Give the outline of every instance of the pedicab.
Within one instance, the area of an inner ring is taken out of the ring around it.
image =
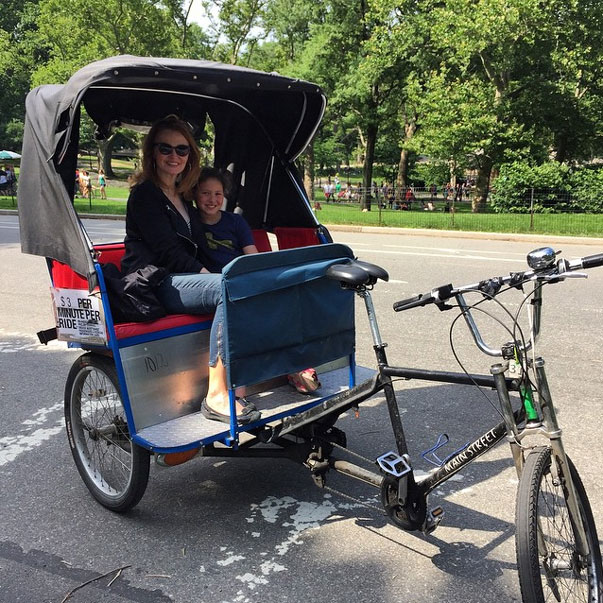
[[[389,277],[383,268],[356,259],[350,247],[332,243],[328,230],[316,220],[294,162],[316,132],[325,108],[325,96],[316,84],[234,66],[202,61],[120,56],[92,63],[76,73],[64,86],[40,86],[27,96],[21,179],[18,197],[22,251],[47,258],[56,326],[38,334],[42,343],[57,338],[82,351],[67,376],[64,400],[68,439],[77,469],[93,497],[108,509],[124,513],[139,502],[147,486],[151,458],[168,467],[180,456],[283,457],[305,465],[317,485],[323,487],[331,469],[380,489],[383,512],[401,529],[432,532],[444,516],[441,507],[427,509],[428,494],[469,464],[506,439],[519,477],[516,513],[518,566],[523,601],[544,601],[544,592],[556,599],[603,601],[603,571],[597,533],[587,494],[576,469],[564,449],[542,359],[533,353],[541,325],[542,289],[603,264],[603,253],[568,261],[546,246],[527,255],[529,269],[459,287],[447,284],[394,304],[395,312],[432,304],[442,311],[456,308],[481,352],[497,359],[486,375],[393,366],[388,363],[371,298],[372,287]],[[115,126],[146,130],[155,120],[174,113],[189,123],[198,138],[214,132],[214,166],[231,171],[234,183],[225,210],[242,212],[253,230],[260,253],[237,258],[222,270],[224,356],[230,400],[230,425],[207,420],[199,410],[207,389],[208,340],[212,316],[170,315],[147,322],[116,322],[102,267],[119,264],[125,248],[122,242],[94,244],[74,210],[73,199],[81,108],[95,122],[99,139],[108,136]],[[421,477],[413,470],[392,380],[415,379],[496,389],[502,421],[449,455],[441,453],[449,438],[444,434],[422,456],[436,467]],[[348,452],[346,433],[336,426],[337,418],[382,391],[396,447],[370,461],[370,469],[335,455]],[[510,341],[494,347],[486,343],[472,314],[504,292],[519,293],[530,317],[525,333],[518,324],[519,311],[508,312]],[[364,300],[377,364],[375,371],[355,365],[355,296]],[[310,397],[293,392],[282,376],[314,365],[323,386]],[[257,422],[241,426],[235,420],[236,389],[244,386],[262,414]],[[474,304],[465,299],[472,293],[479,298]],[[270,250],[275,237],[279,248]]]

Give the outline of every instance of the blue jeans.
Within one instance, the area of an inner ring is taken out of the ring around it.
[[[209,363],[212,367],[216,366],[219,356],[223,359],[222,333],[223,329],[223,311],[221,281],[221,274],[182,273],[184,274],[171,274],[163,280],[155,292],[158,298],[169,314],[181,313],[190,314],[208,314],[215,313],[210,333]]]

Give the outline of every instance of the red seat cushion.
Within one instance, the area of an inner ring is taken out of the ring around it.
[[[95,244],[94,248],[97,253],[97,259],[99,263],[104,264],[112,263],[119,269],[121,268],[121,260],[125,252],[125,244],[123,243]]]
[[[123,339],[157,332],[178,327],[203,323],[204,322],[211,322],[213,315],[173,314],[175,315],[168,315],[155,321],[122,323],[114,325],[115,334],[117,339]]]
[[[315,228],[274,227],[274,232],[278,242],[279,249],[288,249],[321,244]]]
[[[259,229],[253,229],[252,233],[254,240],[255,245],[259,252],[265,252],[272,251],[272,249],[268,234],[265,230]]]

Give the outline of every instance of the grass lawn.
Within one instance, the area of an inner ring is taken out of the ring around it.
[[[324,224],[341,224],[433,229],[467,231],[552,234],[575,236],[603,236],[603,214],[535,214],[532,221],[529,214],[472,213],[469,202],[457,205],[454,213],[444,212],[442,203],[436,204],[436,211],[424,211],[418,208],[409,211],[385,209],[380,211],[375,204],[370,212],[362,212],[358,205],[339,203],[331,204],[321,203],[322,209],[316,212],[319,221]]]

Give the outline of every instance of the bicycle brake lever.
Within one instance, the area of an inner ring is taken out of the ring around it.
[[[588,274],[581,272],[575,272],[563,272],[556,274],[536,274],[531,277],[530,280],[539,281],[543,281],[552,282],[569,278],[588,278]]]

